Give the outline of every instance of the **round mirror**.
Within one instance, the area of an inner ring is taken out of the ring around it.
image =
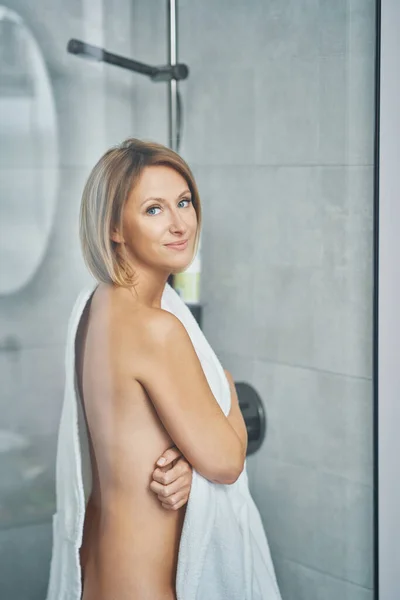
[[[55,106],[50,82],[45,63],[37,42],[20,17],[14,12],[0,5],[0,170],[1,174],[0,197],[0,295],[15,293],[28,283],[35,273],[45,254],[54,216],[58,185],[58,138]]]

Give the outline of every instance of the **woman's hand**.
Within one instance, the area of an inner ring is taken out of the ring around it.
[[[150,489],[156,493],[164,508],[171,510],[177,510],[183,506],[188,501],[192,480],[192,467],[181,453],[177,447],[173,446],[165,451],[157,462],[158,467],[154,470],[152,475],[153,479],[150,485]]]

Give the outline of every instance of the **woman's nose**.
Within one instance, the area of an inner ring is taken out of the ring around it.
[[[187,228],[187,226],[184,219],[181,214],[177,212],[173,212],[171,216],[170,231],[178,232],[185,232]]]

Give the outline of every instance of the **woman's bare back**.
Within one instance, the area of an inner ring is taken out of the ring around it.
[[[163,452],[174,444],[160,420],[149,397],[140,383],[136,382],[132,394],[132,381],[124,350],[124,339],[128,322],[130,341],[137,334],[137,343],[134,347],[140,352],[139,328],[135,331],[135,322],[146,317],[147,308],[135,306],[134,300],[127,297],[126,292],[100,284],[87,304],[81,319],[76,338],[76,365],[78,384],[88,428],[93,480],[92,491],[86,510],[81,556],[81,561],[84,587],[83,600],[174,600],[178,549],[186,507],[174,511],[163,508],[159,499],[149,487],[156,461]],[[131,345],[128,360],[132,360]]]

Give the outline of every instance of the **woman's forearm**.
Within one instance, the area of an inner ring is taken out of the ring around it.
[[[240,407],[235,385],[233,379],[231,375],[228,371],[224,369],[226,376],[228,380],[231,393],[231,406],[230,411],[227,418],[232,427],[236,433],[241,443],[243,451],[243,462],[246,458],[248,439],[247,430]]]

